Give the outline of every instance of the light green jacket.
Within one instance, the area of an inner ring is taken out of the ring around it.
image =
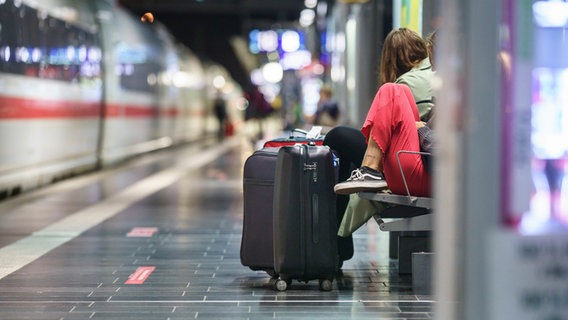
[[[395,83],[405,84],[409,87],[413,95],[418,108],[419,114],[422,121],[428,121],[428,115],[433,105],[433,94],[432,83],[435,73],[432,69],[429,58],[425,58],[420,64],[396,79]]]

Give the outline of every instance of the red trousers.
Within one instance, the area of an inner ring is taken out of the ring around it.
[[[386,83],[380,87],[373,101],[361,131],[368,142],[369,136],[376,142],[383,153],[383,172],[390,190],[396,194],[407,194],[397,160],[396,155],[399,150],[414,151],[420,151],[419,139],[415,121],[420,121],[417,107],[409,87],[402,84]],[[417,196],[430,196],[431,190],[431,178],[424,166],[420,154],[400,154],[400,162],[411,194]]]

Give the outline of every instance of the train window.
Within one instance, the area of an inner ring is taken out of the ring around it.
[[[124,89],[147,92],[154,92],[157,90],[156,81],[151,81],[151,79],[158,76],[163,68],[159,64],[152,62],[146,62],[142,63],[120,63],[117,72],[120,77],[120,84]]]
[[[159,62],[154,59],[151,51],[147,46],[141,45],[136,45],[125,43],[119,43],[116,47],[118,60],[118,64],[115,71],[120,80],[121,87],[128,90],[154,93],[157,89],[158,78],[163,68]]]
[[[32,8],[14,0],[6,0],[0,3],[0,72],[23,75],[32,77],[71,82],[84,82],[100,78],[101,50],[97,35],[78,26],[69,24],[62,20],[49,16],[43,11]]]

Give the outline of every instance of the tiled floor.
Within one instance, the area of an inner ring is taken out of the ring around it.
[[[0,319],[432,319],[433,297],[413,295],[410,276],[398,276],[396,261],[388,259],[388,234],[379,231],[373,221],[355,233],[355,256],[343,265],[343,276],[335,281],[333,291],[319,292],[317,281],[306,283],[293,282],[291,288],[283,293],[272,290],[266,273],[253,271],[240,265],[239,254],[242,225],[242,170],[244,161],[252,149],[245,139],[236,138],[225,143],[201,150],[194,146],[148,155],[122,167],[65,181],[50,187],[0,203],[0,297]]]

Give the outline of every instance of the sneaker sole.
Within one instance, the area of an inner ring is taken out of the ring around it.
[[[386,182],[380,183],[375,182],[365,183],[361,182],[356,185],[342,185],[341,183],[334,186],[334,191],[336,194],[345,195],[356,193],[364,191],[380,191],[388,189]]]

